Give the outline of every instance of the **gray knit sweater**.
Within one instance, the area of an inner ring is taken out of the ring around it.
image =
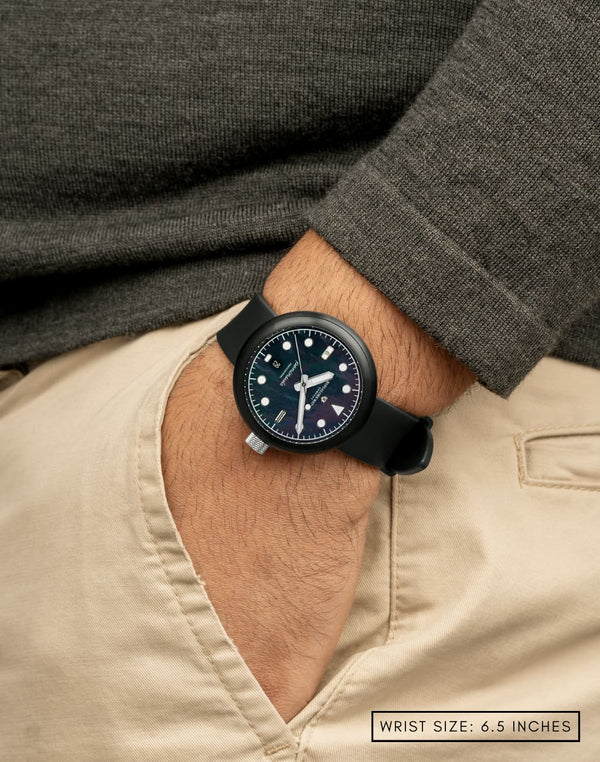
[[[0,48],[0,366],[41,359],[97,340],[206,316],[253,294],[282,255],[311,226],[393,302],[471,368],[492,391],[505,395],[547,354],[600,367],[600,4],[593,0],[374,0],[365,3],[334,0],[0,0],[1,37]]]

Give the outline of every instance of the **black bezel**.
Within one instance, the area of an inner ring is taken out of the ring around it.
[[[306,311],[298,311],[275,316],[261,326],[249,336],[239,353],[234,367],[233,386],[235,401],[242,417],[251,430],[266,444],[280,450],[292,452],[320,452],[337,447],[352,436],[364,425],[374,405],[377,393],[377,376],[374,362],[368,348],[360,336],[346,324],[336,318],[322,313]],[[258,349],[270,338],[283,331],[299,327],[320,329],[328,332],[345,344],[356,359],[361,377],[362,387],[361,401],[350,422],[337,433],[322,441],[314,442],[296,442],[277,437],[254,415],[246,396],[246,379],[251,362]]]

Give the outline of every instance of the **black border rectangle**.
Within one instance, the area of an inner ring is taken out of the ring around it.
[[[447,742],[456,743],[572,743],[581,741],[580,729],[581,719],[579,710],[449,710],[371,710],[371,743],[443,743]],[[577,739],[504,739],[500,738],[454,739],[374,739],[374,715],[379,713],[392,714],[467,714],[471,713],[484,714],[517,714],[521,713],[532,714],[577,714]]]

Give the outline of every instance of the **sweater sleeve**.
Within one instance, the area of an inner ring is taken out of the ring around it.
[[[597,302],[600,292],[600,5],[588,0],[487,0],[480,5],[463,34],[414,103],[383,140],[350,169],[309,214],[308,223],[397,306],[476,373],[484,386],[506,397],[537,362],[559,345],[561,334]]]

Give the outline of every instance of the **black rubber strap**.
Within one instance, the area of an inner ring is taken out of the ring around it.
[[[379,468],[387,475],[416,473],[426,467],[432,454],[433,441],[430,429],[433,421],[429,418],[420,418],[396,407],[377,397],[373,409],[364,426],[354,435],[339,447],[342,452]],[[217,333],[218,343],[231,362],[235,364],[238,354],[252,333],[276,314],[260,294],[256,294],[234,319]]]
[[[234,364],[241,349],[253,332],[266,322],[275,316],[276,314],[260,294],[256,294],[234,319],[217,333],[217,341],[230,361]]]
[[[426,417],[420,418],[396,407],[378,397],[375,402],[373,409],[365,425],[353,436],[338,448],[343,452],[378,468],[388,475],[417,473],[428,465],[433,449],[433,440],[431,432],[432,420]]]

